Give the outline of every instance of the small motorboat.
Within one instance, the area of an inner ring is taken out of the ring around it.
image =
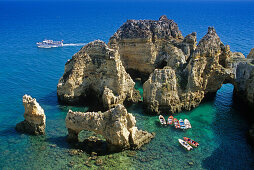
[[[179,142],[183,147],[189,151],[194,148],[191,147],[193,146],[191,146],[185,141],[181,139],[178,139]]]
[[[184,137],[184,140],[189,144],[194,147],[198,147],[199,145],[200,144],[195,141],[190,139],[191,138]]]
[[[167,124],[169,125],[173,125],[173,118],[174,120],[173,116],[169,116]]]
[[[161,124],[162,125],[166,125],[167,124],[165,118],[161,115],[159,115],[159,120]]]
[[[179,121],[180,127],[182,129],[186,129],[184,122],[181,118]]]
[[[184,123],[187,130],[188,129],[192,128],[192,127],[188,119],[184,119]]]
[[[174,124],[175,128],[180,128],[180,125],[178,119],[174,118]]]

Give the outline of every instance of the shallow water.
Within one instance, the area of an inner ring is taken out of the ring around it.
[[[65,141],[67,133],[64,120],[68,109],[86,111],[89,107],[75,107],[58,105],[56,91],[57,82],[64,72],[64,64],[76,52],[82,47],[75,46],[66,46],[62,48],[46,49],[38,49],[34,43],[48,37],[57,40],[64,39],[66,44],[86,43],[95,39],[100,39],[107,41],[122,23],[128,19],[157,19],[160,15],[165,14],[176,21],[184,35],[196,31],[199,39],[206,34],[208,26],[213,25],[224,43],[230,45],[232,51],[241,51],[246,55],[254,45],[254,20],[253,3],[197,3],[168,3],[122,3],[64,2],[60,3],[54,2],[0,2],[0,54],[1,58],[0,67],[0,144],[0,169],[46,169],[89,168],[85,163],[90,155],[84,153],[80,155],[72,156],[68,153],[69,149],[75,148]],[[246,132],[249,126],[249,122],[232,98],[233,92],[233,86],[227,83],[218,92],[214,99],[204,102],[192,111],[175,114],[177,118],[188,118],[194,128],[184,131],[177,130],[172,127],[161,127],[158,122],[158,117],[144,114],[141,104],[131,106],[127,109],[136,116],[137,126],[141,129],[156,133],[156,137],[139,151],[135,152],[126,151],[98,157],[104,161],[103,166],[107,168],[124,169],[156,169],[161,168],[166,169],[230,169],[251,169],[253,165],[253,152],[246,138]],[[30,136],[18,133],[13,129],[17,123],[23,120],[24,109],[22,105],[22,96],[27,93],[36,98],[45,111],[47,118],[46,136]],[[200,143],[200,147],[190,152],[186,152],[178,143],[177,139],[187,136]],[[94,159],[87,163],[97,169]],[[137,84],[137,88],[142,91],[142,84]],[[85,137],[92,133],[84,132]]]

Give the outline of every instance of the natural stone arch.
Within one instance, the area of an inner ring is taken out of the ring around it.
[[[85,112],[87,113],[69,111],[66,117],[66,126],[68,130],[68,140],[73,141],[78,141],[78,134],[83,130],[93,131],[98,134],[100,134],[105,138],[107,142],[111,147],[112,150],[119,150],[133,148],[131,149],[136,149],[140,148],[143,144],[148,143],[154,136],[154,134],[149,133],[145,131],[137,130],[135,117],[130,113],[128,113],[124,106],[119,104],[114,108],[102,113],[103,112]]]

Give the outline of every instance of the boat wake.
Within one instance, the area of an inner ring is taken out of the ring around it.
[[[83,46],[87,44],[88,43],[72,43],[68,44],[63,44],[63,46]]]

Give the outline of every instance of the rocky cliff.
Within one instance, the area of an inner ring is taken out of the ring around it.
[[[140,148],[144,144],[149,142],[154,136],[154,134],[149,133],[145,131],[137,130],[135,117],[130,113],[128,113],[124,106],[119,104],[114,108],[102,113],[103,112],[85,112],[87,113],[69,111],[66,117],[66,126],[68,129],[68,139],[74,141],[78,141],[78,135],[80,131],[84,130],[93,131],[103,136],[109,144],[111,149],[114,150],[129,149],[127,148],[135,149]]]
[[[177,25],[174,21],[169,19],[165,16],[161,16],[159,20],[129,20],[122,25],[113,36],[109,39],[109,46],[114,49],[118,50],[124,65],[128,72],[132,73],[133,76],[141,76],[143,79],[142,75],[148,75],[153,72],[155,68],[163,68],[169,61],[172,66],[178,66],[185,63],[187,59],[194,50],[195,49],[196,35],[195,33],[190,34],[184,38],[183,37]]]
[[[23,133],[33,134],[36,135],[45,134],[46,121],[46,117],[44,113],[44,111],[41,107],[37,102],[36,99],[28,95],[24,95],[23,98],[23,103],[25,110],[24,116],[25,120],[21,122],[16,125],[16,130]]]
[[[232,82],[234,78],[231,67],[229,67],[227,63],[230,57],[231,57],[235,54],[230,51],[229,46],[225,46],[221,41],[214,28],[210,26],[206,35],[202,38],[186,64],[181,67],[174,67],[174,65],[169,65],[161,69],[157,69],[151,74],[149,78],[144,84],[144,101],[150,112],[161,113],[159,112],[174,113],[183,110],[189,110],[199,105],[206,93],[214,93],[226,82]]]
[[[97,40],[90,43],[85,46],[68,61],[65,66],[65,71],[63,75],[60,79],[57,88],[57,93],[59,100],[68,103],[77,103],[81,104],[83,99],[96,97],[105,108],[110,108],[120,103],[121,104],[125,101],[136,102],[140,100],[140,96],[138,92],[134,87],[135,84],[131,78],[129,74],[127,74],[124,67],[121,62],[120,57],[117,50],[110,49],[103,41]]]
[[[240,99],[243,102],[247,103],[250,107],[254,108],[254,59],[249,59],[241,58],[234,62],[235,81],[234,79],[234,93],[238,100]]]
[[[249,59],[254,59],[254,49],[253,47],[247,57]]]

